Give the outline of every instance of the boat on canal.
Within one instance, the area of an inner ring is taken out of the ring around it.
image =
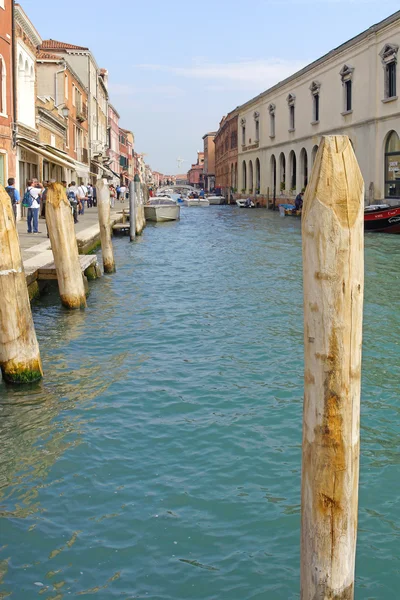
[[[391,206],[387,204],[383,204],[379,205],[372,205],[365,208],[364,213],[364,227],[365,231],[381,232],[386,233],[396,234],[400,233],[400,205],[396,206]]]
[[[162,197],[149,198],[149,202],[144,207],[145,216],[146,220],[156,222],[164,222],[178,220],[180,219],[180,207],[176,201],[170,198]]]
[[[240,199],[236,200],[236,205],[240,208],[255,208],[255,205],[253,201],[248,202],[248,200],[244,199]]]
[[[223,196],[218,196],[214,195],[212,196],[208,196],[207,198],[209,202],[210,205],[220,205],[224,204],[224,200],[225,201]]]
[[[209,206],[210,204],[208,199],[204,198],[186,198],[184,201],[184,205],[188,207],[192,207],[196,206],[196,207],[200,206],[202,207]]]

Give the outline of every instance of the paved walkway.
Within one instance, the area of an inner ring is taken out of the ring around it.
[[[50,243],[47,234],[46,224],[44,219],[39,218],[39,234],[27,234],[27,228],[26,217],[23,217],[17,224],[23,261],[30,259],[34,256],[47,251],[51,252]],[[98,224],[98,212],[96,207],[88,208],[85,207],[85,214],[78,217],[79,222],[74,226],[78,238],[80,234],[84,234],[85,230],[92,228]],[[124,203],[116,202],[112,213],[118,212],[125,208],[129,211],[129,201],[125,201]]]

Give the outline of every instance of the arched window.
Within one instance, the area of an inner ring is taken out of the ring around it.
[[[272,154],[270,163],[271,175],[271,185],[273,196],[273,198],[276,198],[276,185],[277,175],[276,164],[276,160],[274,154],[273,156]]]
[[[256,167],[256,188],[255,192],[256,194],[260,194],[261,181],[260,180],[261,176],[260,169],[260,162],[258,158],[257,157],[255,165]]]
[[[292,150],[289,155],[290,173],[290,190],[294,192],[295,190],[296,192],[297,184],[297,162],[295,152]]]
[[[279,161],[280,167],[280,189],[281,191],[285,191],[286,187],[286,161],[284,153],[282,153],[281,152]]]
[[[249,162],[249,188],[250,192],[253,192],[253,164],[251,160]]]
[[[307,152],[305,148],[301,149],[300,158],[301,180],[301,184],[304,189],[307,186],[308,182],[308,159]]]
[[[393,130],[388,136],[385,149],[385,197],[392,199],[400,199],[400,140],[398,134]]]
[[[247,187],[247,170],[246,163],[247,162],[243,161],[242,166],[242,188],[246,193]]]
[[[6,68],[4,60],[0,54],[0,114],[7,114],[6,95]]]

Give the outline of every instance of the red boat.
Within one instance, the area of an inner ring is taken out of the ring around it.
[[[378,205],[365,207],[364,216],[364,227],[365,231],[383,232],[395,234],[400,233],[400,206]]]

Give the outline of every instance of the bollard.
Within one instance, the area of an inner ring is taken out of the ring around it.
[[[60,183],[53,183],[49,185],[46,200],[46,219],[56,270],[61,301],[64,306],[71,309],[77,309],[86,307],[86,299],[83,278],[81,270],[74,226],[70,205],[63,187]]]
[[[134,180],[135,202],[135,209],[136,231],[136,235],[140,235],[144,227],[142,215],[142,208],[143,204],[141,194],[141,185],[140,180]]]
[[[134,241],[136,237],[136,216],[135,193],[135,185],[132,180],[129,185],[129,197],[130,217],[129,215],[130,223],[130,241]]]
[[[99,220],[101,244],[103,261],[104,273],[112,273],[116,271],[111,234],[110,211],[111,213],[109,187],[106,181],[107,180],[99,179],[96,186],[97,190],[98,208],[98,216]]]
[[[363,228],[364,183],[354,152],[347,136],[327,136],[322,138],[310,181],[305,195],[302,219],[303,252],[304,304],[305,387],[303,419],[301,539],[301,600],[352,600],[354,596],[354,582],[358,503],[360,407],[362,324],[364,279]]]
[[[28,292],[19,243],[19,239],[10,198],[4,188],[0,184],[0,328],[0,366],[4,380],[10,383],[30,383],[41,379],[43,375],[40,353],[34,326]]]

